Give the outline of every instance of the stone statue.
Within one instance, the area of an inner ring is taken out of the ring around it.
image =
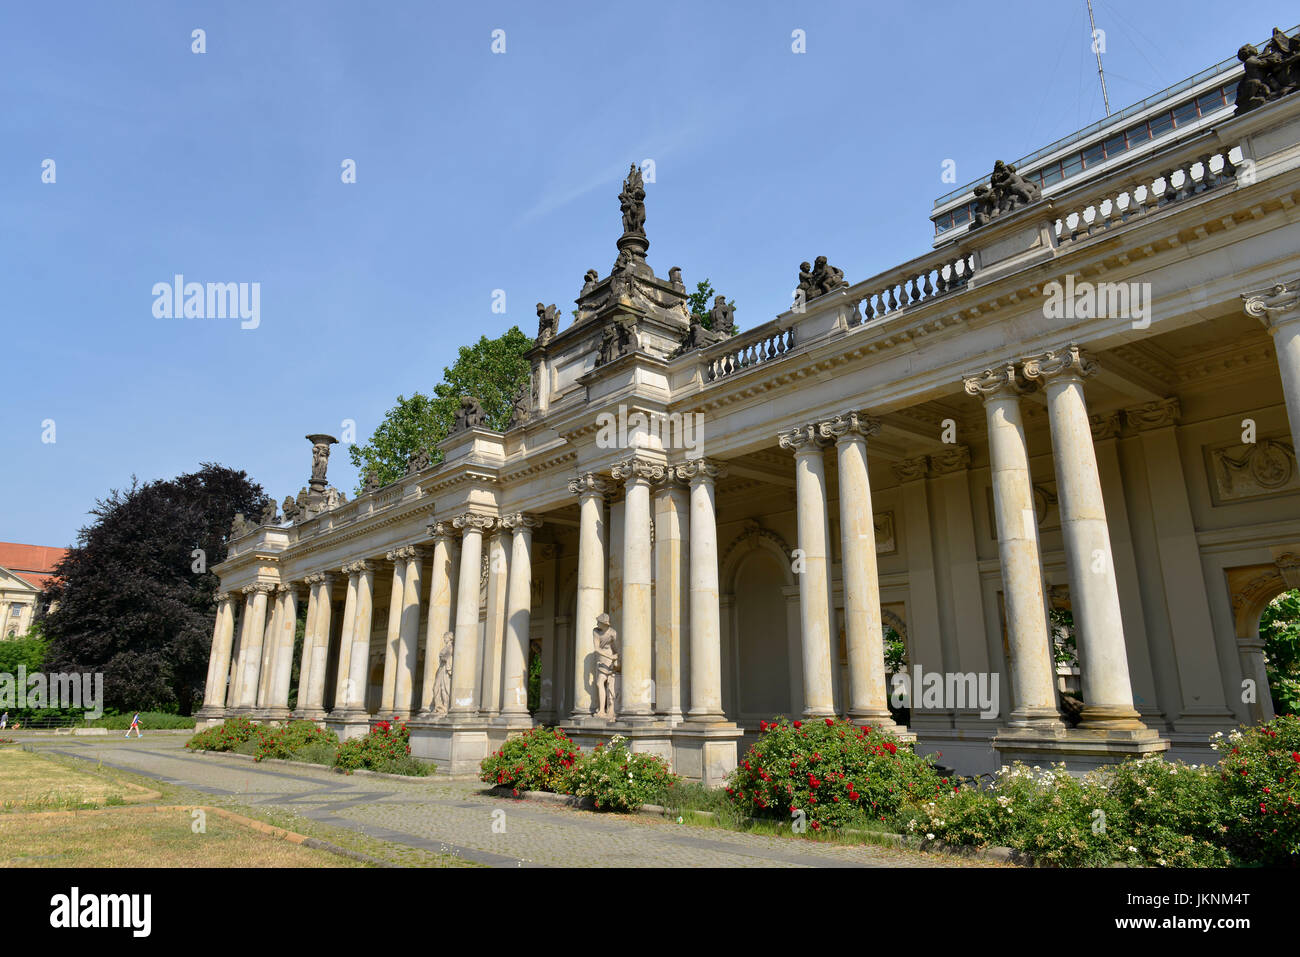
[[[991,219],[1025,205],[1035,202],[1041,198],[1041,187],[1018,174],[1014,166],[997,160],[988,185],[977,186],[974,191],[976,208],[972,220],[971,229],[987,224]]]
[[[363,485],[362,494],[368,494],[378,490],[381,486],[379,480],[377,470],[370,468],[365,471],[363,477]]]
[[[644,234],[645,213],[644,202],[646,195],[642,175],[636,164],[631,164],[630,171],[624,182],[622,192],[618,195],[623,216],[624,234]]]
[[[729,336],[734,333],[734,307],[728,304],[724,296],[717,295],[710,313],[712,331],[721,335]]]
[[[511,416],[506,429],[509,429],[526,422],[531,418],[532,410],[531,392],[529,387],[526,383],[520,390],[513,403]]]
[[[454,433],[473,428],[482,427],[485,420],[485,415],[478,400],[469,396],[461,397],[459,408],[456,413],[452,431]]]
[[[627,353],[632,342],[632,334],[626,326],[618,322],[610,322],[603,330],[599,353],[595,365],[599,367],[611,362]]]
[[[672,285],[681,291],[685,291],[685,285],[682,276],[680,267],[675,266],[670,268],[669,273],[669,280]]]
[[[595,682],[597,694],[597,708],[596,715],[610,721],[616,720],[615,699],[615,676],[619,673],[621,665],[617,642],[617,631],[611,627],[609,614],[603,613],[598,616],[596,626],[593,630],[593,639],[595,655]]]
[[[234,517],[229,535],[231,540],[244,536],[251,530],[251,526],[242,512],[236,512]]]
[[[280,522],[277,513],[277,507],[274,501],[269,501],[264,507],[261,513],[260,524],[264,526],[276,525]]]
[[[411,475],[429,468],[431,464],[431,455],[427,448],[421,447],[412,453],[408,458],[406,474]]]
[[[338,441],[335,437],[324,434],[312,434],[305,437],[312,443],[312,471],[309,483],[312,492],[318,495],[324,491],[327,483],[326,475],[328,462],[330,454],[330,446]]]
[[[807,302],[840,288],[847,287],[842,270],[828,264],[827,257],[819,255],[811,267],[807,261],[800,264],[798,289],[804,293],[804,301]]]
[[[438,716],[446,715],[450,707],[451,691],[451,680],[454,652],[454,632],[448,631],[443,635],[438,657],[438,663],[434,679],[432,692],[431,713]]]
[[[285,521],[292,523],[297,521],[302,514],[301,510],[292,495],[288,495],[284,500],[282,506]]]
[[[1262,53],[1251,44],[1242,45],[1237,55],[1244,68],[1244,74],[1237,86],[1235,115],[1242,114],[1295,91],[1300,85],[1300,39],[1288,36],[1275,27],[1271,38]]]
[[[539,344],[544,344],[552,339],[558,328],[558,310],[555,304],[547,306],[539,302],[536,307],[539,323],[539,329],[536,341]]]
[[[346,502],[346,496],[335,488],[331,486],[324,493],[324,509],[328,510],[336,508]]]
[[[580,295],[586,295],[596,285],[599,280],[599,275],[596,269],[589,269],[584,276],[584,283]]]

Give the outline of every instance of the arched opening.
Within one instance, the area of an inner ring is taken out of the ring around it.
[[[736,685],[731,695],[724,688],[724,699],[734,701],[738,714],[732,718],[745,725],[792,712],[787,604],[784,590],[789,576],[786,565],[765,547],[753,547],[740,557],[734,572],[734,593],[733,641],[735,666],[730,670]]]
[[[1269,694],[1275,714],[1300,714],[1300,589],[1291,589],[1277,594],[1264,607],[1256,627],[1262,647]]]

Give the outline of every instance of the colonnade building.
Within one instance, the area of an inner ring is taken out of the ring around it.
[[[662,278],[648,266],[642,184],[635,168],[620,195],[625,226],[610,273],[588,272],[573,323],[558,329],[558,309],[541,307],[529,385],[504,433],[484,428],[470,401],[433,467],[417,455],[406,477],[347,502],[324,488],[324,465],[287,524],[239,525],[224,563],[202,722],[244,713],[269,722],[290,719],[295,623],[306,604],[294,713],[353,736],[394,713],[410,723],[413,753],[464,774],[512,732],[556,723],[587,744],[621,733],[694,779],[719,784],[762,719],[839,715],[893,729],[964,773],[985,771],[1018,757],[1081,768],[1152,752],[1204,761],[1210,733],[1272,716],[1258,621],[1267,601],[1300,581],[1300,97],[1285,95],[1233,110],[1242,68],[1233,60],[940,201],[935,248],[881,274],[849,283],[824,257],[791,272],[794,307],[734,335],[725,302],[693,319],[679,269]],[[620,655],[616,721],[596,716],[593,628],[608,613]],[[445,713],[434,694],[443,657],[452,659]],[[914,679],[902,709],[891,674]]]

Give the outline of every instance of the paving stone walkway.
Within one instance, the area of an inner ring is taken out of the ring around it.
[[[347,776],[312,767],[254,763],[234,756],[188,753],[184,748],[185,736],[157,736],[152,738],[34,739],[30,742],[37,750],[89,759],[203,793],[210,803],[291,813],[398,847],[415,848],[489,866],[662,867],[903,867],[1001,866],[996,864],[872,845],[850,846],[684,825],[660,817],[603,814],[530,802],[514,802],[485,794],[482,783],[431,778],[406,781],[374,776]]]

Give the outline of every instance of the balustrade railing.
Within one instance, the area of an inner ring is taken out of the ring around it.
[[[739,371],[781,357],[795,346],[795,332],[793,327],[784,328],[774,327],[773,322],[733,337],[707,349],[705,359],[707,380],[712,381],[734,374]]]

